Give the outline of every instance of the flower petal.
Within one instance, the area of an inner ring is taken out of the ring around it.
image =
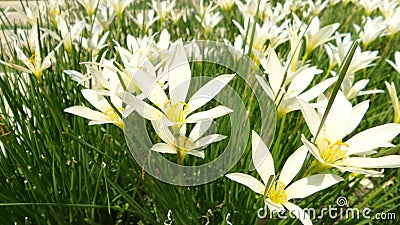
[[[349,102],[341,91],[339,91],[334,101],[330,111],[326,119],[325,125],[326,131],[326,138],[334,142],[343,138],[346,134],[346,132],[351,121],[352,111],[353,109],[351,103]]]
[[[191,77],[191,73],[190,66],[186,57],[186,55],[181,38],[170,48],[171,54],[171,61],[169,62],[168,69],[169,93],[173,105],[179,102],[186,102],[186,98],[190,82]]]
[[[249,175],[241,173],[229,173],[231,174],[227,174],[226,177],[232,180],[244,185],[248,187],[255,192],[259,194],[263,194],[265,190],[265,185],[261,182],[255,178]]]
[[[357,127],[364,116],[369,107],[369,99],[358,104],[354,107],[353,106],[353,110],[349,126],[346,132],[346,134],[349,134]]]
[[[220,141],[226,138],[227,136],[222,135],[218,134],[213,134],[202,138],[195,142],[196,148],[202,148],[212,143]]]
[[[301,139],[303,143],[307,148],[312,155],[319,161],[322,163],[326,163],[322,158],[318,149],[315,145],[308,141],[303,134],[302,135]]]
[[[315,193],[331,186],[343,180],[344,179],[340,177],[335,175],[329,174],[318,174],[312,176],[301,179],[292,184],[288,187],[286,188],[286,192],[288,195],[288,199],[300,198],[304,198],[309,196]]]
[[[207,132],[208,128],[209,129],[213,122],[213,120],[204,120],[197,123],[196,124],[192,129],[190,133],[189,138],[195,141],[197,141],[203,134]]]
[[[390,123],[392,124],[388,124],[382,125],[368,129],[362,132],[357,134],[345,142],[349,145],[348,151],[348,155],[354,154],[358,154],[372,150],[383,145],[390,141],[397,136],[400,132],[400,124]]]
[[[344,159],[338,163],[336,164],[340,165],[344,165],[353,167],[366,168],[396,168],[400,167],[400,155],[388,155],[390,156],[385,156],[376,158],[358,157],[352,157]]]
[[[336,81],[338,77],[332,77],[321,82],[311,88],[297,97],[300,97],[298,98],[308,102],[314,99],[324,92],[327,89]]]
[[[83,106],[72,106],[74,107],[70,107],[64,110],[64,112],[70,113],[87,119],[95,121],[108,121],[108,117],[104,114],[102,113],[91,109]]]
[[[320,127],[321,120],[318,115],[317,113],[312,106],[308,103],[300,99],[298,99],[300,106],[300,108],[301,110],[307,125],[312,135],[315,137],[318,131],[319,125]]]
[[[307,147],[303,145],[294,152],[286,161],[283,167],[280,175],[278,180],[285,184],[286,186],[290,184],[293,179],[298,173],[302,167],[305,160],[307,156],[308,151]]]
[[[230,113],[234,111],[233,110],[224,106],[218,106],[214,108],[212,108],[212,109],[196,113],[193,114],[187,118],[186,122],[189,123],[194,123],[206,120],[208,120],[220,117]]]
[[[134,108],[137,113],[143,117],[149,120],[160,120],[163,118],[163,114],[157,109],[145,102],[136,97],[129,93],[125,92],[122,94],[120,94],[121,99],[122,98],[124,102]],[[167,126],[166,123],[165,126]]]
[[[196,110],[211,100],[229,83],[235,75],[236,74],[230,74],[228,75],[222,75],[217,77],[210,81],[202,87],[192,96],[188,102],[188,114]]]
[[[162,143],[158,143],[154,145],[153,145],[151,149],[153,151],[159,152],[162,153],[175,154],[177,153],[176,148],[168,144]]]
[[[252,161],[254,166],[258,173],[261,177],[264,183],[269,181],[267,180],[269,180],[271,176],[275,176],[275,172],[274,161],[272,156],[268,148],[265,144],[264,142],[258,134],[254,131],[252,131]]]

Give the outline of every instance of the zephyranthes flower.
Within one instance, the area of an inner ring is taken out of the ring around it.
[[[385,156],[376,158],[366,157],[357,157],[360,155],[370,155],[374,153],[376,148],[383,147],[394,146],[389,142],[400,133],[400,124],[387,124],[374,127],[357,134],[347,140],[344,140],[347,135],[354,131],[362,119],[369,106],[369,100],[360,103],[353,108],[351,104],[345,97],[343,93],[339,91],[319,135],[316,137],[323,113],[324,111],[316,112],[310,104],[302,100],[299,100],[302,112],[309,128],[314,138],[314,143],[312,143],[302,136],[302,141],[316,159],[313,170],[317,172],[327,168],[334,167],[344,171],[354,172],[361,174],[379,174],[379,171],[368,170],[372,168],[393,168],[400,167],[400,155],[395,155]]]
[[[229,82],[235,75],[233,74],[219,76],[210,81],[201,88],[187,101],[186,99],[191,77],[191,71],[182,42],[178,40],[178,43],[170,48],[171,56],[167,73],[168,81],[169,96],[165,93],[163,88],[158,82],[157,78],[149,75],[139,68],[133,76],[133,79],[142,92],[157,108],[154,107],[129,93],[125,93],[124,101],[138,113],[143,117],[150,120],[164,121],[166,125],[171,125],[175,134],[179,133],[181,127],[187,123],[196,123],[205,120],[209,120],[223,116],[232,112],[232,110],[224,106],[218,106],[209,110],[192,114],[196,110],[213,99]]]
[[[303,146],[296,150],[286,161],[278,178],[268,187],[266,187],[266,182],[272,177],[276,177],[274,162],[268,148],[256,132],[253,131],[252,136],[252,159],[258,173],[263,181],[262,183],[257,179],[249,175],[241,173],[233,173],[225,175],[230,179],[247,186],[257,193],[265,196],[265,202],[269,209],[274,212],[278,212],[287,209],[297,216],[303,224],[312,224],[309,215],[302,209],[298,206],[288,201],[290,200],[304,198],[333,185],[343,180],[343,179],[335,175],[327,174],[321,174],[315,175],[301,179],[293,183],[292,182],[302,167],[307,155],[307,149]]]

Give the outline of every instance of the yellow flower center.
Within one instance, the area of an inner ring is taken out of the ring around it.
[[[343,142],[341,141],[343,140],[339,140],[332,144],[330,140],[326,139],[323,139],[322,142],[322,146],[319,146],[321,150],[322,149],[321,153],[321,157],[325,162],[329,163],[333,163],[338,160],[347,158],[346,157],[346,156],[342,149],[342,146],[349,147],[347,143]]]
[[[167,108],[166,113],[167,117],[173,122],[175,122],[177,123],[179,128],[185,123],[186,119],[186,115],[188,111],[188,104],[185,102],[183,102],[181,101],[173,105],[172,104],[170,99],[164,106],[164,108]]]
[[[114,124],[120,128],[123,129],[124,126],[123,121],[114,110],[113,108],[110,108],[103,112],[103,113],[107,115],[108,116],[110,121],[113,121],[113,125]],[[118,111],[121,112],[125,109],[121,107],[122,108],[117,108]]]
[[[269,192],[268,190],[268,195],[267,195],[270,200],[275,203],[281,204],[285,202],[287,202],[288,196],[285,190],[286,185],[282,182],[278,180],[274,182],[270,188]]]

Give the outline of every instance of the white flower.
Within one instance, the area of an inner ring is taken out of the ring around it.
[[[250,17],[251,18],[255,18],[256,16],[262,21],[267,18],[268,15],[266,15],[267,12],[268,0],[246,0],[246,3],[244,4],[240,1],[236,1],[236,5],[238,6],[239,11],[244,18],[246,19]],[[256,15],[257,11],[257,6],[258,8],[258,15]]]
[[[98,111],[89,108],[84,106],[76,106],[70,107],[64,110],[65,112],[73,114],[90,120],[89,125],[105,124],[111,123],[117,126],[122,129],[124,128],[123,121],[118,114],[110,104],[104,96],[109,96],[112,104],[121,114],[124,109],[122,106],[122,102],[120,98],[114,95],[110,95],[110,92],[106,91],[97,91],[89,89],[83,89],[82,93],[84,97],[91,105],[95,107]]]
[[[400,7],[398,7],[394,12],[394,13],[386,17],[385,21],[384,22],[386,25],[387,26],[385,32],[382,34],[392,36],[399,32],[400,30]]]
[[[392,16],[395,10],[398,5],[399,4],[395,1],[389,0],[382,0],[380,4],[379,5],[379,9],[382,14],[385,17],[383,18],[387,18],[391,16]]]
[[[285,208],[296,215],[303,224],[312,224],[309,215],[298,206],[290,202],[288,200],[305,198],[317,192],[327,188],[343,180],[343,179],[335,175],[327,174],[320,174],[300,179],[292,183],[292,182],[302,167],[307,155],[307,149],[303,146],[296,150],[286,161],[278,178],[267,188],[266,185],[272,175],[273,179],[276,176],[274,162],[272,156],[267,147],[257,133],[253,131],[252,136],[252,159],[256,169],[263,182],[249,175],[241,173],[235,173],[227,174],[226,177],[237,182],[245,185],[257,193],[265,196],[265,203],[272,212],[279,212],[285,209]]]
[[[270,24],[264,22],[262,26],[260,26],[257,22],[254,26],[255,20],[249,17],[244,20],[244,26],[242,27],[238,22],[234,20],[233,22],[236,26],[238,28],[243,40],[247,37],[246,42],[247,45],[250,45],[251,39],[250,37],[253,35],[253,37],[252,44],[253,42],[252,48],[260,53],[264,53],[266,46],[266,42],[268,39],[268,35]],[[253,31],[253,26],[254,28],[255,26],[255,31]]]
[[[171,1],[170,0],[160,1],[152,0],[152,5],[151,3],[152,8],[156,11],[160,21],[163,22],[167,17],[173,9],[176,3],[176,1],[175,0]]]
[[[323,0],[315,0],[317,1],[312,0],[308,0],[307,3],[309,6],[309,10],[313,16],[317,16],[324,10],[328,3],[328,1]]]
[[[386,86],[391,99],[392,104],[394,111],[394,123],[400,123],[400,107],[399,100],[398,100],[396,88],[393,82],[389,83],[385,81],[385,84]]]
[[[234,3],[235,5],[236,0],[214,0],[219,7],[224,11],[230,11],[233,7]]]
[[[282,116],[289,112],[300,109],[296,99],[299,98],[307,102],[313,100],[327,89],[331,85],[335,82],[337,78],[330,78],[313,87],[306,91],[305,91],[312,81],[315,75],[320,74],[323,70],[319,70],[315,67],[309,67],[306,65],[302,67],[293,73],[292,74],[289,70],[285,81],[284,79],[287,66],[282,66],[278,57],[274,50],[271,50],[269,55],[268,60],[264,59],[260,61],[267,73],[270,86],[266,83],[262,77],[256,76],[257,79],[260,84],[269,97],[274,100],[277,107],[278,116]]]
[[[354,83],[354,74],[347,74],[344,79],[341,85],[341,89],[346,97],[347,99],[351,99],[357,96],[359,96],[371,94],[383,93],[383,90],[371,90],[363,91],[363,90],[367,85],[369,83],[369,79],[363,79],[358,81]]]
[[[305,33],[306,45],[306,52],[305,54],[307,55],[317,47],[337,37],[338,36],[332,36],[338,28],[339,24],[337,23],[325,26],[321,28],[320,27],[320,22],[318,17],[314,17]]]
[[[132,0],[109,0],[113,6],[114,8],[114,10],[119,21],[122,17],[122,15],[126,7],[134,1]]]
[[[54,52],[58,49],[60,45],[59,45],[52,51],[42,60],[40,56],[41,56],[41,50],[38,43],[36,43],[35,51],[33,55],[28,58],[18,46],[15,40],[14,43],[14,48],[17,54],[17,58],[24,63],[25,67],[23,66],[17,65],[15,64],[11,61],[8,63],[1,60],[0,59],[0,63],[26,73],[33,74],[40,82],[42,79],[42,72],[51,66],[51,61],[54,57]]]
[[[184,10],[177,11],[171,10],[170,14],[172,15],[170,15],[172,22],[176,25],[177,25],[181,17],[186,16],[186,14]]]
[[[359,36],[363,44],[364,49],[365,49],[377,38],[383,33],[386,27],[382,17],[380,16],[373,19],[372,20],[370,17],[366,17],[368,18],[363,17],[363,21],[364,26],[362,31],[361,29],[358,25],[354,24],[354,26],[357,32],[359,32]]]
[[[138,13],[135,19],[134,17],[133,20],[138,26],[143,33],[147,33],[148,30],[153,23],[158,20],[158,17],[155,17],[155,11],[153,10],[148,10],[144,16],[142,12],[140,12]]]
[[[105,32],[101,37],[102,30],[97,30],[92,33],[92,37],[90,38],[82,38],[82,47],[92,54],[92,57],[96,57],[101,49],[102,49],[107,46],[107,43],[106,43],[109,33],[109,31]]]
[[[381,0],[359,0],[359,5],[364,8],[366,15],[366,16],[370,16],[372,12],[376,10],[379,6],[381,4]]]
[[[110,26],[113,22],[114,19],[116,15],[114,9],[110,4],[109,1],[105,1],[105,2],[99,4],[98,9],[98,11],[96,15],[95,21],[102,26],[103,30],[108,31]]]
[[[143,117],[149,120],[163,121],[165,126],[172,126],[175,135],[181,128],[187,123],[196,123],[204,120],[208,120],[223,116],[232,112],[232,110],[223,106],[218,106],[209,110],[192,114],[195,111],[215,97],[229,82],[235,75],[222,75],[217,77],[210,81],[201,88],[186,102],[186,99],[191,77],[191,71],[182,42],[180,39],[175,46],[170,47],[171,56],[167,73],[168,79],[169,98],[163,88],[158,82],[157,78],[150,76],[140,69],[133,75],[133,79],[143,93],[157,108],[156,108],[128,93],[125,92],[124,101]]]
[[[219,134],[213,134],[202,137],[207,131],[210,127],[213,121],[211,120],[207,120],[205,121],[201,121],[196,124],[191,131],[188,137],[184,134],[181,133],[177,139],[168,128],[159,123],[155,121],[151,122],[158,136],[166,143],[158,143],[152,146],[151,150],[162,153],[179,154],[183,157],[187,155],[191,155],[205,159],[205,155],[203,149],[212,143],[217,142],[226,138],[227,137]]]
[[[79,3],[85,8],[87,13],[90,19],[92,17],[99,3],[99,0],[78,0]]]
[[[364,157],[357,157],[353,155],[369,155],[374,153],[376,148],[383,147],[394,146],[389,142],[400,133],[400,124],[386,124],[371,128],[357,134],[345,141],[345,137],[354,131],[362,119],[369,106],[369,100],[360,103],[353,108],[351,104],[345,97],[343,93],[339,91],[335,99],[321,131],[316,140],[312,143],[302,136],[302,141],[316,160],[313,169],[317,172],[327,168],[334,167],[344,171],[355,172],[361,174],[379,174],[379,171],[369,170],[375,168],[395,168],[400,167],[400,155],[395,155],[385,156],[376,158]],[[313,109],[311,105],[299,99],[302,112],[308,126],[314,138],[316,138],[318,128],[320,124],[323,113],[322,108],[318,113]]]
[[[206,35],[210,34],[216,25],[221,21],[222,17],[219,12],[215,12],[217,13],[206,13],[203,18],[200,18],[200,17],[196,15],[196,19],[200,22],[205,31],[204,31]]]

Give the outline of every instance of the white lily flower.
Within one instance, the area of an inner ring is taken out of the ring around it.
[[[135,19],[134,17],[133,20],[138,26],[141,31],[146,34],[148,30],[151,26],[153,23],[157,21],[159,17],[155,16],[155,11],[153,10],[148,10],[145,14],[144,16],[142,12],[140,12],[138,13]]]
[[[122,15],[126,7],[134,1],[132,0],[109,0],[114,8],[114,10],[119,21],[120,19],[121,21]]]
[[[201,24],[204,29],[206,36],[210,34],[214,28],[222,19],[222,17],[219,12],[213,13],[209,12],[211,13],[206,13],[203,18],[201,18],[197,15],[196,14],[196,18]]]
[[[118,114],[110,104],[105,98],[105,96],[110,96],[111,102],[121,115],[124,109],[122,106],[122,101],[118,96],[112,95],[107,91],[97,91],[89,89],[83,89],[82,93],[84,97],[91,105],[95,107],[98,111],[89,108],[84,106],[73,106],[66,109],[63,111],[91,120],[88,125],[106,124],[111,123],[117,126],[122,129],[124,129],[124,125],[123,121]]]
[[[163,22],[169,15],[175,6],[176,2],[175,0],[168,0],[160,1],[152,0],[152,2],[150,6],[152,6],[153,10],[155,10],[160,21]]]
[[[37,24],[37,23],[44,14],[45,11],[46,13],[46,10],[44,2],[37,2],[39,3],[32,7],[24,6],[23,8],[15,7],[16,12],[22,16],[31,26],[36,26]]]
[[[321,28],[320,27],[320,22],[318,17],[314,17],[305,33],[306,45],[306,50],[305,55],[308,56],[314,49],[323,44],[337,37],[336,35],[333,35],[338,28],[339,27],[339,23],[337,23],[325,26]]]
[[[101,2],[98,7],[98,11],[95,18],[96,23],[97,23],[101,25],[104,31],[108,31],[110,27],[110,26],[113,22],[116,15],[116,14],[113,7],[112,8],[109,1],[104,1],[106,2]]]
[[[78,0],[78,4],[79,2],[85,9],[89,17],[89,18],[93,18],[92,17],[98,5],[100,0]]]
[[[379,5],[379,10],[384,17],[386,19],[391,16],[392,16],[396,9],[398,5],[398,2],[391,0],[382,0],[380,4]]]
[[[392,104],[394,111],[394,123],[400,123],[400,105],[399,100],[397,96],[397,93],[396,88],[393,82],[389,83],[385,81],[385,84],[386,86],[391,99]]]
[[[213,134],[202,137],[207,131],[210,127],[213,121],[211,120],[197,122],[187,138],[186,135],[181,133],[177,139],[168,128],[169,127],[162,126],[162,124],[152,120],[153,129],[154,128],[157,134],[165,143],[158,143],[152,146],[151,150],[162,153],[176,154],[180,154],[180,157],[184,158],[187,155],[191,155],[205,159],[205,154],[203,149],[212,143],[220,141],[226,138],[226,136],[218,134]]]
[[[218,106],[209,110],[192,114],[196,110],[213,99],[231,80],[236,75],[232,74],[219,76],[210,81],[201,88],[187,101],[186,100],[191,77],[191,71],[181,39],[175,45],[170,47],[171,56],[167,73],[168,79],[169,98],[163,88],[158,82],[157,78],[150,76],[140,69],[133,75],[133,79],[143,93],[157,108],[156,108],[126,92],[124,101],[143,117],[149,120],[162,120],[172,127],[175,134],[178,133],[182,126],[188,123],[196,123],[205,120],[209,120],[223,116],[232,112],[232,110],[224,106]]]
[[[233,7],[236,1],[237,0],[214,0],[216,4],[220,7],[222,11],[228,11],[232,10]]]
[[[330,78],[311,88],[309,90],[305,91],[312,81],[315,75],[322,73],[322,70],[320,70],[315,67],[309,67],[306,65],[302,67],[293,73],[289,71],[286,79],[284,81],[287,65],[283,67],[275,51],[272,49],[267,60],[265,59],[261,61],[261,64],[267,72],[270,87],[262,77],[256,76],[257,79],[260,84],[269,97],[274,100],[277,107],[277,113],[279,117],[284,115],[292,111],[299,110],[299,105],[296,99],[299,98],[308,102],[314,99],[324,92],[328,88],[338,79],[336,78]]]
[[[385,91],[381,90],[369,90],[363,91],[363,90],[367,85],[369,83],[369,79],[363,79],[358,81],[354,83],[354,74],[350,74],[346,75],[341,85],[341,89],[343,93],[346,97],[347,99],[351,99],[355,97],[364,95],[373,94],[383,93]]]
[[[173,23],[173,24],[177,25],[180,19],[181,18],[186,15],[185,11],[184,10],[174,11],[176,10],[171,10],[170,14],[171,14],[170,16]]]
[[[256,16],[262,21],[263,21],[268,17],[267,12],[267,7],[269,4],[268,0],[246,0],[246,3],[244,4],[240,1],[236,1],[236,4],[241,14],[245,19],[249,18],[249,17],[254,19]],[[258,8],[258,15],[256,15],[257,11],[257,6]]]
[[[19,71],[35,75],[39,82],[42,81],[42,75],[43,71],[50,67],[52,65],[51,61],[54,57],[54,52],[55,50],[56,52],[60,45],[59,45],[52,51],[42,60],[41,58],[41,54],[40,50],[41,50],[38,43],[36,45],[34,54],[28,58],[24,53],[18,46],[15,40],[14,43],[14,48],[17,54],[17,58],[24,63],[25,67],[23,66],[17,65],[12,62],[13,61],[8,62],[8,63],[1,60],[0,59],[0,63],[18,70]]]
[[[254,23],[255,23],[254,19],[250,17],[247,17],[244,21],[244,26],[242,27],[238,22],[234,20],[233,22],[236,26],[238,28],[243,40],[247,37],[246,44],[246,45],[250,45],[251,40],[250,35],[254,35],[252,42],[253,41],[252,49],[256,50],[259,53],[264,53],[266,48],[266,43],[268,39],[268,33],[270,24],[266,23],[263,23],[261,27],[257,22],[255,25],[255,31],[253,32]]]
[[[109,33],[109,31],[106,32],[102,35],[101,36],[102,30],[97,30],[92,33],[92,37],[90,38],[82,38],[81,43],[82,43],[82,47],[92,54],[92,57],[97,57],[97,56],[101,49],[102,49],[107,46],[107,43],[106,43]]]
[[[384,35],[392,36],[396,34],[400,31],[400,7],[398,7],[394,12],[394,13],[389,16],[387,16],[384,22],[386,25],[387,26],[386,29],[383,34]]]
[[[325,45],[326,52],[329,56],[330,62],[329,68],[332,69],[335,65],[339,64],[339,65],[343,63],[347,53],[350,49],[353,44],[350,33],[343,35],[343,38],[340,37],[336,38],[336,46],[330,43]],[[353,57],[350,63],[349,67],[347,71],[347,75],[351,74],[355,74],[357,72],[361,70],[369,67],[374,66],[373,61],[379,58],[378,51],[362,51],[360,47],[357,46]]]
[[[376,158],[364,157],[358,157],[353,155],[369,155],[373,153],[375,148],[393,146],[390,141],[400,133],[400,124],[387,124],[374,127],[357,134],[345,141],[344,140],[347,135],[354,131],[362,119],[369,106],[369,100],[360,103],[353,108],[351,104],[346,98],[343,93],[339,91],[334,101],[323,127],[314,144],[307,140],[303,135],[301,139],[304,144],[315,158],[314,170],[317,172],[327,168],[334,167],[344,171],[355,172],[361,174],[378,174],[381,172],[369,169],[378,168],[395,168],[400,167],[400,155],[395,155],[385,156]],[[324,111],[316,112],[311,105],[299,99],[302,113],[314,139],[316,138],[318,128]]]
[[[292,183],[293,180],[301,169],[307,156],[307,149],[303,146],[296,150],[286,161],[278,178],[268,187],[266,187],[266,183],[272,177],[276,176],[273,158],[264,142],[254,130],[252,133],[252,159],[256,169],[263,182],[249,175],[241,173],[235,173],[227,174],[226,177],[241,184],[245,185],[257,193],[265,196],[265,203],[272,212],[280,212],[285,210],[285,208],[298,217],[299,220],[304,224],[313,224],[308,214],[298,206],[288,200],[305,198],[317,192],[327,188],[343,180],[343,179],[335,175],[327,174],[319,174],[303,178]]]
[[[368,18],[363,17],[363,21],[364,26],[362,31],[361,29],[358,25],[354,24],[354,27],[357,32],[359,32],[359,36],[363,44],[364,49],[365,49],[377,38],[383,33],[386,27],[382,17],[380,16],[373,19],[372,20],[370,17],[366,17]]]
[[[321,1],[323,0],[312,1],[314,0],[308,0],[307,3],[309,7],[308,9],[311,13],[311,15],[316,16],[320,15],[320,14],[326,7],[329,2],[325,0]]]
[[[364,8],[365,12],[365,13],[367,17],[371,15],[371,13],[377,9],[381,3],[381,0],[360,0],[359,3],[360,6]]]

